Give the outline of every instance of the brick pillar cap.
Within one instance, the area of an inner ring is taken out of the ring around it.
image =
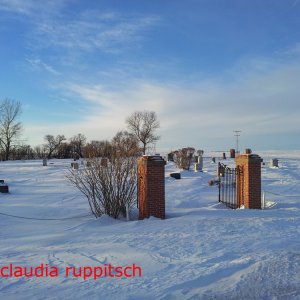
[[[263,160],[259,155],[255,154],[242,154],[238,156],[237,155],[236,160],[239,159],[243,159],[254,160],[258,160],[263,161]]]
[[[166,165],[166,161],[159,155],[143,155],[143,156],[138,158],[138,163],[141,164],[147,164],[158,165],[162,164]]]
[[[142,159],[147,160],[165,160],[159,155],[144,155],[143,154]]]

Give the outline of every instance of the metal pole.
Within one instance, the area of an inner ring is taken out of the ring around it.
[[[237,130],[232,131],[236,134],[234,135],[236,138],[236,151],[238,155],[239,153],[239,140],[240,132],[242,131],[238,130]]]
[[[262,199],[262,209],[266,208],[265,207],[265,193],[263,190]]]
[[[218,163],[218,170],[219,184],[219,203],[221,200],[221,183],[220,168],[220,163]]]

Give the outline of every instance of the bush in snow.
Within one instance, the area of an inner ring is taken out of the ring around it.
[[[187,147],[185,148],[184,148],[174,151],[174,161],[177,167],[181,169],[188,170],[189,170],[193,158],[194,152],[195,154],[195,149],[191,147]]]
[[[136,202],[137,175],[136,158],[132,157],[119,157],[113,157],[106,166],[101,164],[101,159],[97,158],[91,159],[88,167],[77,170],[70,169],[67,178],[87,197],[90,208],[95,217],[100,217],[103,213],[114,218],[118,218],[122,213],[124,217],[126,213],[126,208],[131,209]]]

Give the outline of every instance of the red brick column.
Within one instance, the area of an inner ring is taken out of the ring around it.
[[[242,180],[237,180],[237,185],[243,185],[241,186],[237,186],[237,191],[242,192],[241,199],[244,203],[245,208],[256,209],[261,209],[261,165],[262,159],[258,155],[252,154],[243,154],[236,157],[236,162],[237,168],[241,169],[243,173]]]
[[[164,167],[166,163],[161,156],[143,156],[138,159],[138,195],[139,215],[139,219],[150,218],[148,217],[152,216],[163,219],[165,218],[165,188]]]

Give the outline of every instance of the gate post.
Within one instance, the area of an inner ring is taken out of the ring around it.
[[[243,154],[236,157],[236,162],[237,168],[242,170],[243,174],[242,179],[240,178],[236,180],[237,186],[237,191],[240,195],[241,199],[244,203],[245,208],[256,209],[261,209],[261,165],[262,159],[258,155],[252,154]]]
[[[164,167],[166,163],[164,159],[160,156],[148,156],[144,155],[138,159],[138,196],[139,218],[140,219],[148,218],[152,216],[163,219],[165,218],[165,184]]]

